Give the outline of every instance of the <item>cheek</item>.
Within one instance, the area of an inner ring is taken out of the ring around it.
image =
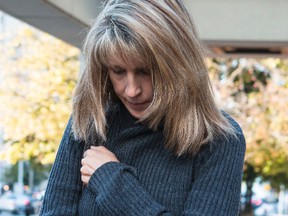
[[[153,86],[151,81],[147,82],[145,84],[145,91],[147,96],[151,98],[153,98],[154,91],[153,90]]]
[[[119,95],[121,92],[123,88],[123,86],[121,82],[114,79],[110,79],[114,90],[117,95]]]

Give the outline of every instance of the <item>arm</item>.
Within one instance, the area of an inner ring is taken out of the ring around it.
[[[225,143],[219,143],[212,145],[211,149],[208,148],[201,152],[197,160],[195,169],[197,170],[192,189],[186,201],[185,208],[186,210],[184,215],[213,215],[234,216],[239,215],[241,185],[242,179],[243,165],[246,146],[245,144],[245,140],[242,134],[238,136],[238,140],[233,138]]]
[[[40,215],[46,216],[57,215],[63,215],[68,216],[78,215],[78,204],[81,194],[83,184],[81,180],[80,170],[81,164],[81,160],[83,152],[84,145],[74,140],[74,138],[71,129],[72,123],[71,119],[70,119],[66,128],[54,163],[50,174],[48,183],[44,198],[43,204]]]
[[[192,187],[185,204],[185,208],[181,215],[200,216],[207,216],[211,215],[220,216],[237,216],[239,205],[243,163],[245,151],[245,141],[242,133],[239,132],[238,139],[232,137],[228,140],[224,140],[205,147],[197,156],[195,169],[197,170],[195,178]],[[97,168],[89,180],[88,187],[97,195],[96,200],[97,205],[105,215],[133,215],[170,216],[173,214],[168,212],[166,207],[156,202],[140,184],[137,179],[136,170],[130,166],[116,162],[108,162]]]

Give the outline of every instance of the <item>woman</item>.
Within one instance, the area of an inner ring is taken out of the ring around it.
[[[245,151],[245,140],[238,124],[218,108],[214,100],[200,42],[188,13],[181,0],[109,0],[88,34],[83,47],[84,60],[79,82],[74,95],[73,112],[60,145],[54,165],[51,172],[45,196],[41,215],[121,215],[145,215],[211,215],[232,216],[238,214],[243,163]]]

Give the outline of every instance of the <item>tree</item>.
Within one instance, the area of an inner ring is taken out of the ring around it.
[[[1,53],[5,53],[0,60],[1,70],[0,101],[1,99],[0,116],[1,121],[0,126],[4,132],[4,143],[0,151],[0,157],[15,164],[20,160],[31,161],[32,166],[50,164],[54,161],[56,151],[71,111],[71,97],[74,89],[79,68],[79,50],[51,36],[36,30],[31,27],[26,26],[16,35],[3,35],[1,39]]]
[[[210,59],[208,62],[210,69],[213,82],[218,93],[218,97],[221,97],[224,101],[224,109],[234,116],[241,125],[245,135],[247,144],[244,171],[244,178],[250,191],[255,178],[260,176],[264,180],[268,180],[275,189],[279,189],[281,184],[288,186],[288,111],[286,107],[288,103],[288,84],[287,74],[288,62],[278,59],[266,59],[262,60],[248,59]],[[252,193],[248,190],[248,202],[251,198]]]
[[[24,166],[25,164],[24,175],[24,185],[32,186],[40,184],[43,180],[47,179],[47,175],[49,172],[51,168],[51,164],[44,165],[36,161],[32,158],[28,161],[25,161]],[[18,165],[19,162],[17,162],[8,168],[4,170],[3,181],[5,182],[11,186],[13,186],[13,183],[17,182],[17,178],[18,170],[19,166]],[[33,185],[29,185],[31,180],[33,180]],[[33,176],[30,175],[30,174],[32,170]],[[34,179],[29,179],[32,178]]]

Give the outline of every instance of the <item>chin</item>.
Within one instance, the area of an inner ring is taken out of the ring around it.
[[[129,112],[134,118],[139,119],[142,117],[143,117],[144,113],[145,112],[132,112],[128,110]]]
[[[144,115],[134,114],[133,113],[131,114],[134,118],[139,119]]]

